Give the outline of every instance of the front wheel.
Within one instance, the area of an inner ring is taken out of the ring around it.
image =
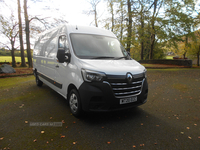
[[[80,97],[78,91],[74,89],[72,89],[69,94],[69,106],[72,114],[77,117],[81,115],[82,112],[81,103]]]

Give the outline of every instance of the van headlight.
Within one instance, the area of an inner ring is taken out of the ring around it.
[[[147,77],[147,69],[145,68],[143,72],[145,77],[146,79]]]
[[[95,81],[99,82],[103,81],[103,79],[107,76],[104,74],[106,73],[93,71],[89,70],[83,69],[81,70],[84,81],[90,82]]]

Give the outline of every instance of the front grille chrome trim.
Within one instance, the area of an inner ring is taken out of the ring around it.
[[[127,92],[119,93],[115,93],[115,95],[130,94],[132,94],[140,92],[142,90],[138,90],[136,91]]]
[[[103,81],[103,83],[108,84],[111,88],[115,97],[118,98],[124,98],[136,96],[140,94],[141,94],[143,86],[145,79],[144,77],[143,79],[140,80],[142,81],[136,81],[131,83],[133,84],[129,84],[122,82],[124,83],[115,82],[117,83],[111,83],[107,81]],[[132,91],[124,91],[126,90],[134,90]],[[116,86],[120,86],[121,87],[116,87]],[[138,85],[135,84],[140,84]],[[129,87],[126,86],[131,86]],[[121,91],[123,92],[120,92]]]
[[[111,83],[111,85],[127,85],[127,83]],[[141,83],[144,81],[140,81],[136,82],[132,82],[132,84],[136,84]]]
[[[137,88],[141,88],[141,86],[135,86],[137,87],[124,88],[113,88],[114,91],[119,90],[128,90]]]

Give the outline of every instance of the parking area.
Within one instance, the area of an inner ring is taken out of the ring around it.
[[[65,99],[45,85],[41,88],[36,86],[34,76],[7,78],[0,79],[0,149],[85,149],[89,150],[98,149],[151,149],[178,150],[199,149],[200,145],[200,69],[149,69],[147,72],[149,87],[149,93],[147,103],[134,109],[107,113],[85,113],[81,118],[76,118],[72,115]],[[52,122],[62,122],[62,126],[54,126],[46,125]],[[45,125],[31,126],[29,124],[38,122],[48,123]]]

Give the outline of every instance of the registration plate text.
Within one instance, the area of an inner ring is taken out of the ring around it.
[[[136,97],[124,98],[125,99],[120,99],[120,104],[125,104],[135,102],[137,101],[137,97],[135,96]]]

